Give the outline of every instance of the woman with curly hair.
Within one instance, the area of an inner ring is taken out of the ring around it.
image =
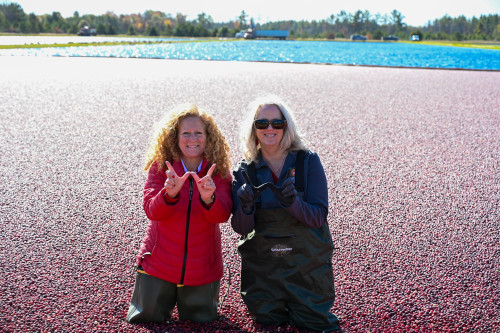
[[[145,185],[143,206],[149,222],[137,259],[137,272],[134,290],[127,317],[127,322],[161,322],[170,318],[176,304],[180,319],[201,322],[217,320],[220,281],[223,273],[220,224],[229,220],[232,208],[230,160],[229,147],[214,120],[208,113],[191,104],[179,106],[172,110],[160,124],[147,156],[145,168],[148,172],[148,178]]]

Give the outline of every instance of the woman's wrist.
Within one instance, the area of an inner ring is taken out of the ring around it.
[[[209,206],[209,205],[213,204],[213,203],[215,200],[215,195],[213,194],[207,199],[201,198],[201,199],[205,205]]]
[[[173,197],[165,190],[163,194],[164,202],[170,205],[174,204],[179,200],[180,196],[180,192],[178,193]]]

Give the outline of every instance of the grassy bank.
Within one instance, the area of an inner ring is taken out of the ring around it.
[[[408,41],[404,40],[400,40],[396,42],[394,41],[366,40],[368,41],[352,41],[349,39],[336,39],[330,41],[338,41],[351,42],[362,43],[366,42],[371,43],[369,42],[398,43],[405,43],[416,44],[414,43],[429,45],[445,46],[460,47],[474,48],[485,49],[500,50],[500,42],[496,42],[470,41],[466,41],[462,42],[456,41],[425,41],[427,40],[416,42]],[[295,39],[298,40],[302,40],[306,41],[311,39]],[[324,39],[313,39],[319,41],[324,41]]]
[[[418,42],[424,44],[429,45],[448,46],[459,47],[474,48],[489,49],[496,50],[500,50],[500,43],[495,43],[497,44],[487,42],[465,41],[467,42],[447,41],[425,41],[425,40],[421,42]]]
[[[34,44],[26,44],[4,45],[0,45],[0,49],[10,49],[33,48],[39,48],[62,47],[75,47],[98,46],[105,46],[128,45],[155,44],[173,44],[177,43],[200,42],[213,42],[219,40],[213,39],[201,39],[199,40],[187,40],[165,41],[132,41],[110,42],[88,42],[76,43],[72,42],[66,43]]]
[[[178,43],[209,42],[233,40],[242,41],[241,39],[227,38],[228,39],[212,38],[199,38],[195,40],[185,38],[187,40],[163,41],[157,41],[153,40],[149,41],[130,41],[108,42],[87,42],[77,43],[73,42],[65,43],[33,44],[1,45],[1,38],[0,41],[0,49],[40,48],[57,47],[74,47],[97,46],[133,45],[148,44],[163,44]],[[428,45],[446,46],[500,50],[500,43],[496,43],[479,41],[466,41],[462,42],[454,41],[423,41],[417,42],[405,41],[391,42],[386,43],[416,43]],[[299,38],[295,39],[291,38],[289,40],[311,41],[352,42],[348,39],[324,40],[326,39],[305,39]],[[54,35],[22,35],[25,36],[45,36],[52,37],[56,36],[75,37],[72,35]],[[112,37],[128,37],[151,38],[148,36],[138,36],[118,35]],[[365,41],[353,41],[357,43],[369,42],[382,42],[379,40],[369,40]],[[0,36],[14,36],[11,34],[0,34]]]

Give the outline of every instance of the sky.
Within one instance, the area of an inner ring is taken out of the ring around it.
[[[19,4],[26,13],[34,13],[38,15],[49,14],[57,10],[64,17],[72,16],[74,12],[78,11],[80,15],[89,14],[101,15],[109,11],[119,14],[143,13],[147,10],[157,10],[175,16],[178,12],[187,15],[187,20],[194,20],[202,12],[211,16],[215,22],[228,22],[237,19],[243,10],[256,23],[264,23],[269,21],[290,20],[323,20],[344,10],[348,13],[353,13],[358,10],[367,10],[373,15],[378,13],[382,15],[389,14],[395,9],[404,16],[403,22],[412,26],[423,26],[430,20],[438,19],[446,15],[453,17],[463,15],[468,18],[477,17],[483,14],[500,14],[500,0],[406,0],[350,0],[345,2],[329,0],[256,0],[246,1],[224,0],[137,0],[133,1],[121,0],[81,0],[77,1],[67,0],[20,0],[14,1],[0,0],[3,4],[13,2]]]

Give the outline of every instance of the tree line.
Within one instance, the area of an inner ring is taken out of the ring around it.
[[[214,22],[211,16],[202,12],[195,20],[187,20],[187,16],[179,12],[175,16],[158,11],[149,10],[141,14],[117,15],[111,11],[101,15],[80,15],[76,10],[72,16],[64,18],[59,12],[44,15],[26,14],[20,5],[16,3],[0,4],[0,32],[23,33],[48,33],[77,34],[81,28],[86,26],[96,29],[98,35],[136,35],[190,37],[233,37],[238,32],[247,28],[253,20],[243,11],[232,21],[220,23]],[[418,34],[421,38],[429,40],[495,40],[500,41],[500,19],[498,14],[483,15],[469,19],[464,16],[454,18],[447,16],[431,21],[420,27],[409,26],[404,21],[404,15],[396,10],[384,15],[358,10],[352,14],[342,10],[337,14],[333,14],[323,20],[315,21],[281,21],[256,24],[254,28],[266,30],[288,30],[292,38],[323,38],[327,39],[346,38],[353,34],[365,35],[369,39],[379,39],[384,36],[393,35],[405,40],[414,34]]]

